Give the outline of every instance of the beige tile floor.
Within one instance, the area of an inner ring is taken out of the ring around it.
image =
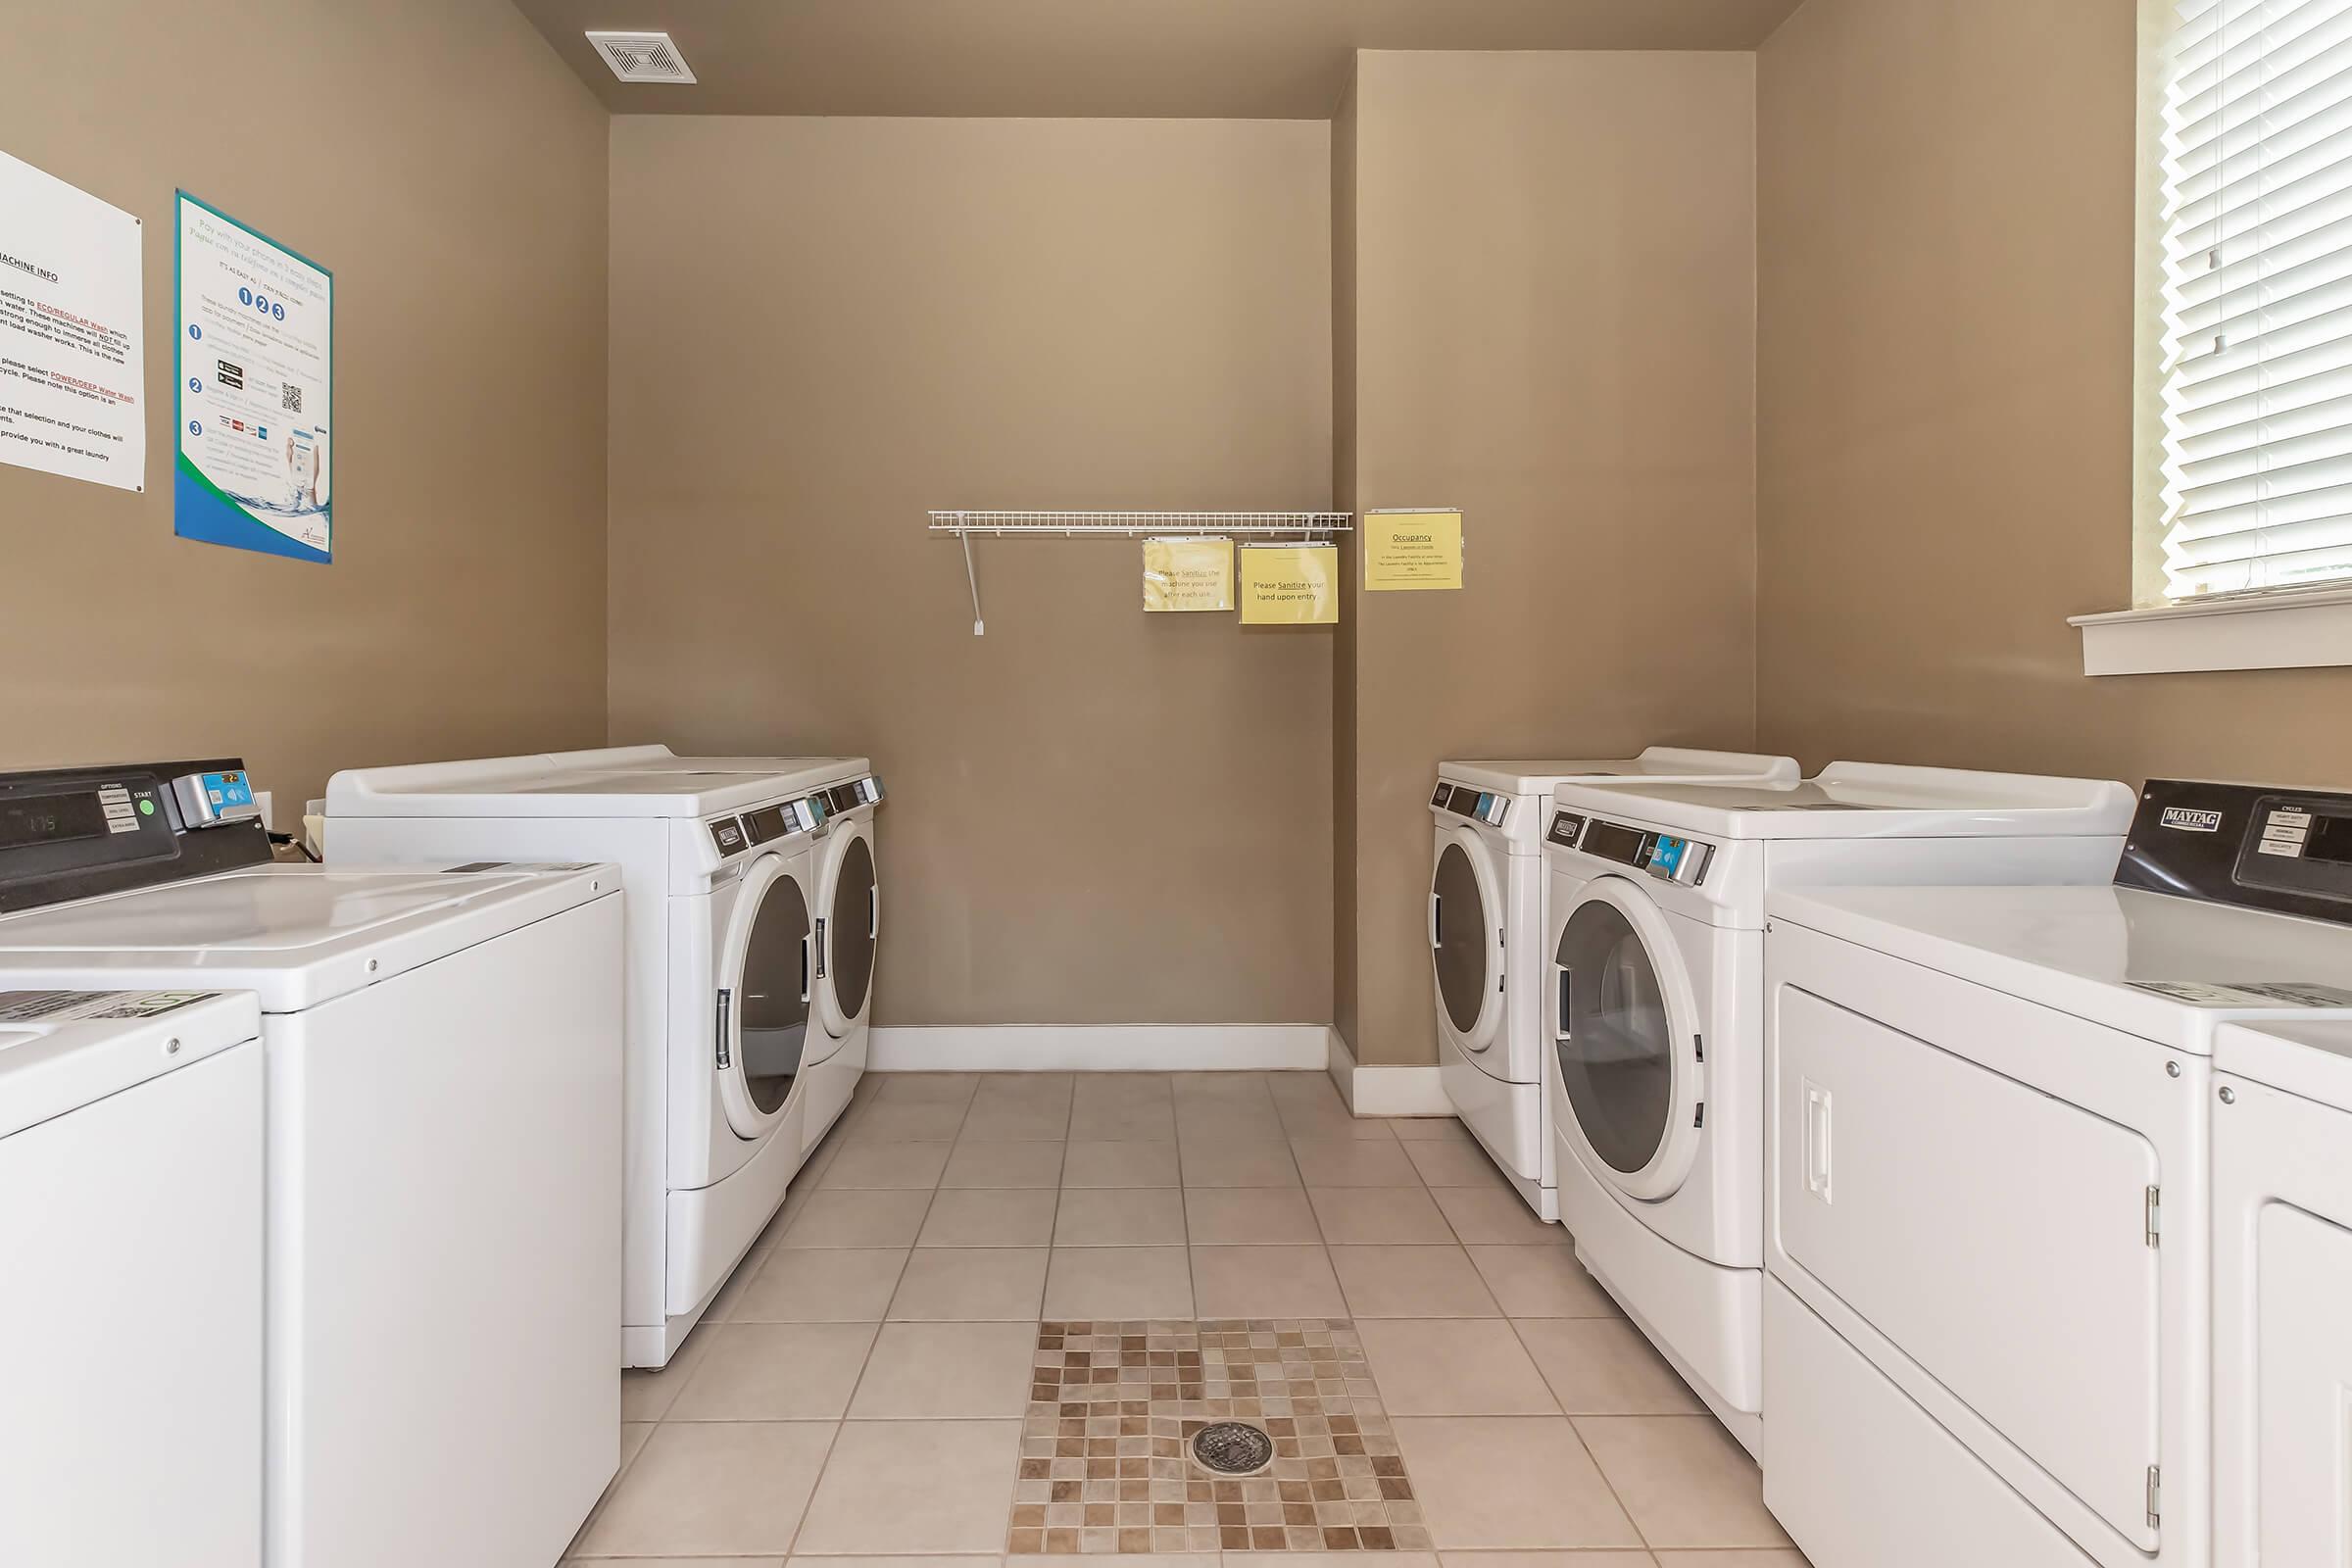
[[[568,1563],[662,1568],[990,1568],[1004,1553],[1036,1324],[1043,1318],[1353,1318],[1429,1519],[1435,1553],[1344,1554],[1359,1568],[1805,1568],[1762,1504],[1756,1468],[1575,1261],[1562,1230],[1537,1221],[1454,1122],[1352,1119],[1324,1074],[872,1075],[670,1367],[625,1376],[623,1469],[573,1545]],[[1259,1568],[1342,1568],[1343,1558],[1286,1552]],[[1158,1556],[1165,1568],[1220,1568],[1211,1560]],[[1102,1559],[1022,1559],[1014,1568]]]

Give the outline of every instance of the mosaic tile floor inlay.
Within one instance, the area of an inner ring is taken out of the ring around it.
[[[1346,1319],[1051,1321],[1041,1323],[1007,1546],[1012,1553],[1429,1550],[1430,1536],[1353,1324]],[[1190,1442],[1206,1426],[1236,1419],[1263,1428],[1274,1444],[1272,1464],[1253,1476],[1219,1476],[1193,1457]]]

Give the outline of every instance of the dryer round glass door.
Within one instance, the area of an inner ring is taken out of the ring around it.
[[[769,856],[755,863],[745,875],[721,973],[720,1027],[725,1033],[720,1080],[729,1122],[738,1135],[751,1138],[764,1133],[780,1113],[801,1070],[809,1016],[813,961],[811,917],[805,889],[783,857]]]
[[[870,835],[863,823],[852,823],[839,830],[827,857],[830,870],[822,885],[827,889],[821,957],[822,997],[821,1013],[828,1032],[845,1037],[865,1013],[870,995],[879,930],[879,892]]]
[[[1448,828],[1439,838],[1428,910],[1428,929],[1441,1020],[1454,1040],[1470,1053],[1484,1052],[1495,1038],[1501,1006],[1501,900],[1490,854],[1470,828]]]
[[[1596,1162],[1595,1173],[1635,1198],[1657,1199],[1674,1193],[1692,1165],[1702,1118],[1699,1051],[1690,1022],[1695,1005],[1663,916],[1650,900],[1620,878],[1602,878],[1590,885],[1562,924],[1553,958],[1551,993],[1546,1002],[1558,1068],[1579,1142]]]

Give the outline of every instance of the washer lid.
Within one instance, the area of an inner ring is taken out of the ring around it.
[[[1562,785],[1553,799],[1561,807],[1721,839],[2121,836],[2131,827],[2137,805],[2135,792],[2115,781],[1838,762],[1810,780],[1779,783],[1591,783]]]
[[[2218,1069],[2347,1111],[2352,1111],[2352,1017],[2326,1020],[2230,1023],[2222,1026],[2215,1037],[2214,1065]]]
[[[2343,1012],[2352,1017],[2352,927],[2116,887],[1984,886],[1783,888],[1767,893],[1766,916],[1812,929],[2180,1050],[2208,1054],[2219,1023],[2309,1008],[2312,1000],[2341,995]]]
[[[354,870],[336,866],[272,864],[0,916],[0,988],[103,990],[123,987],[198,987],[255,991],[265,1013],[299,1011],[589,901],[620,887],[618,868],[609,865],[503,865],[479,862],[454,871]]]
[[[695,817],[759,805],[867,773],[871,767],[864,758],[680,758],[658,746],[467,760],[338,772],[327,785],[327,817]]]
[[[179,992],[40,992],[0,990],[0,1139],[258,1037],[261,1015],[254,997],[246,993]]]
[[[1652,746],[1632,758],[1570,760],[1498,760],[1443,761],[1439,768],[1440,778],[1492,793],[1542,796],[1570,781],[1603,782],[1613,779],[1664,782],[1676,780],[1745,780],[1793,783],[1799,778],[1799,766],[1791,758]]]

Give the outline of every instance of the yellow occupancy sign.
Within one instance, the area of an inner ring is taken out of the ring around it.
[[[1338,622],[1338,547],[1332,543],[1278,545],[1247,544],[1240,548],[1241,620],[1244,624],[1326,624]]]
[[[1228,537],[1199,537],[1195,538],[1148,538],[1143,542],[1144,607],[1147,612],[1221,612],[1234,610],[1233,543]]]
[[[1462,586],[1462,514],[1457,510],[1370,512],[1360,519],[1365,589],[1369,591],[1458,589]]]

